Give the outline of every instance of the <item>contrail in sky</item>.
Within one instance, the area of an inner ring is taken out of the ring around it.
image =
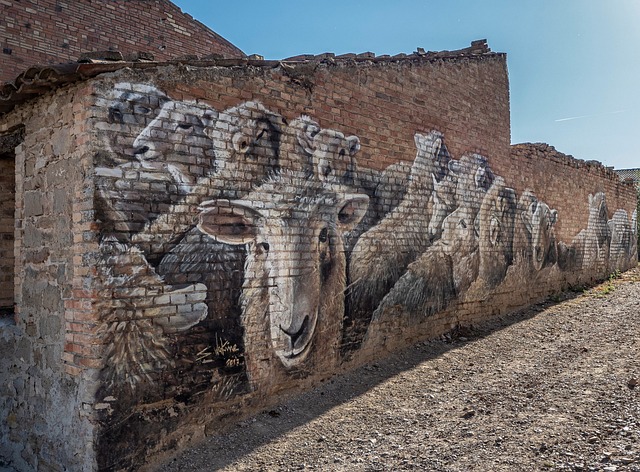
[[[627,110],[617,110],[617,111],[595,114],[583,115],[574,117],[570,117],[566,118],[556,119],[555,122],[560,122],[573,120],[591,117],[601,116],[613,114],[617,114],[625,112]]]

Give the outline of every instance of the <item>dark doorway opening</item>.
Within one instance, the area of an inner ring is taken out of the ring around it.
[[[16,148],[23,140],[25,128],[21,127],[0,135],[0,320],[11,320],[14,314],[15,294],[15,248],[16,208],[16,167],[15,163],[16,153]]]

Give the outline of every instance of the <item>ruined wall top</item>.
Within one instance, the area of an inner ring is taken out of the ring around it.
[[[571,155],[565,154],[559,151],[552,145],[545,143],[520,143],[512,146],[512,154],[516,154],[523,157],[534,158],[545,158],[553,161],[573,168],[590,170],[591,171],[601,173],[603,177],[614,180],[620,176],[618,172],[596,160],[585,160],[577,158]]]
[[[371,52],[336,55],[332,53],[325,53],[317,55],[300,55],[281,60],[265,60],[263,56],[255,55],[243,57],[229,57],[217,53],[202,55],[191,54],[175,56],[171,59],[152,60],[153,56],[140,52],[125,54],[115,51],[101,51],[84,54],[79,58],[78,63],[72,63],[44,66],[40,65],[31,67],[22,73],[13,81],[0,86],[0,117],[26,101],[67,84],[126,68],[137,69],[149,69],[169,65],[175,65],[199,67],[245,67],[249,66],[268,68],[282,67],[291,71],[296,70],[302,74],[306,71],[321,64],[358,64],[369,65],[383,63],[438,61],[453,61],[501,57],[506,57],[505,53],[494,53],[488,46],[486,40],[472,41],[470,47],[458,50],[433,52],[419,48],[411,54],[384,55],[378,56]]]

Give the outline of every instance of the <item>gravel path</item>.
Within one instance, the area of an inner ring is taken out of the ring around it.
[[[162,471],[286,471],[293,470],[356,471],[422,470],[431,471],[526,471],[553,470],[588,471],[640,471],[640,369],[640,267],[618,278],[582,293],[565,293],[557,303],[548,302],[476,328],[473,332],[419,344],[384,361],[369,365],[334,380],[281,406],[233,427],[225,436],[211,438],[158,469]]]

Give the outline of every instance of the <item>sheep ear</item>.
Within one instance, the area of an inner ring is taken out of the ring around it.
[[[352,231],[364,216],[368,208],[369,202],[369,197],[365,194],[349,194],[351,195],[346,195],[338,206],[337,223],[339,229],[343,232]]]
[[[354,156],[360,149],[360,141],[358,137],[356,136],[350,136],[346,138],[348,144],[349,154],[350,156]]]
[[[199,209],[201,210],[197,226],[199,230],[215,239],[216,241],[233,245],[242,245],[254,241],[258,234],[262,216],[259,212],[244,203],[222,199],[204,202]]]
[[[312,120],[306,116],[302,116],[300,120],[300,126],[297,131],[297,138],[298,142],[307,154],[312,155],[314,151],[314,139],[316,135],[320,132],[319,124]]]

